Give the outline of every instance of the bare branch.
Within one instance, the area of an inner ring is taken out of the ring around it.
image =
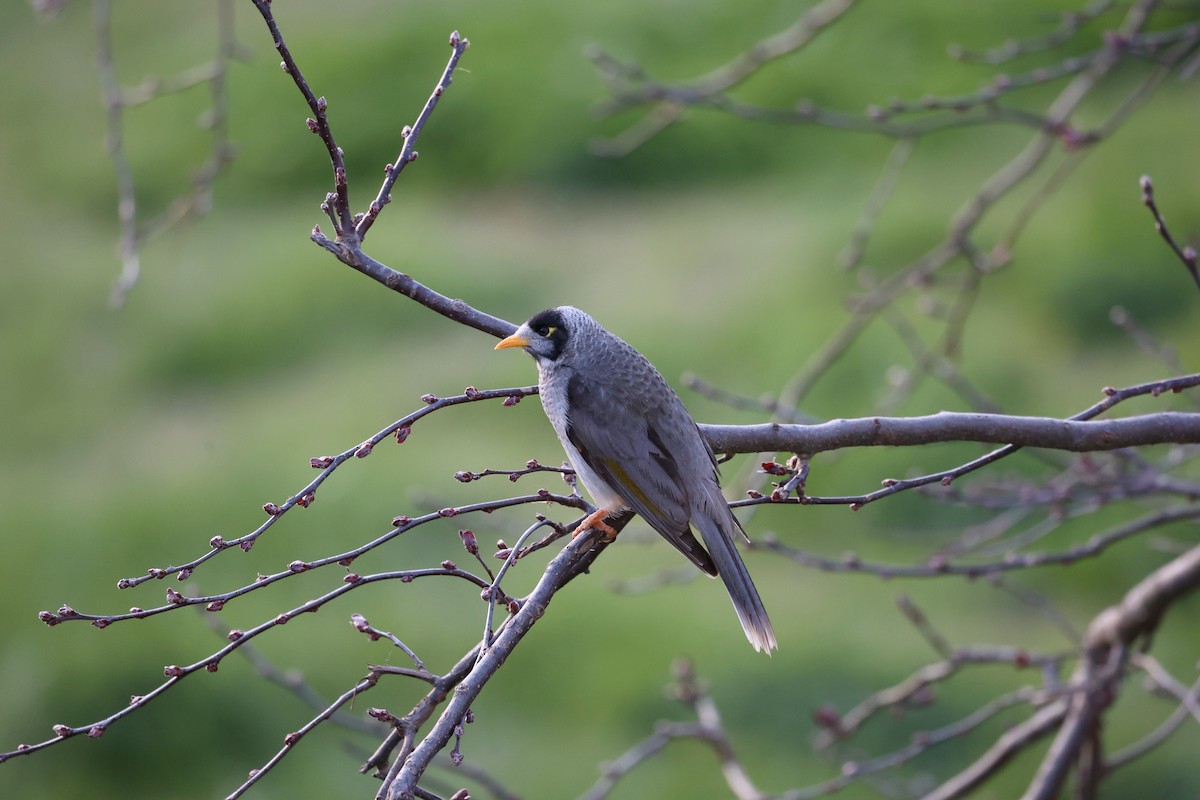
[[[625,155],[681,118],[684,106],[722,97],[768,63],[804,48],[824,29],[831,25],[854,6],[855,0],[826,0],[810,9],[792,26],[751,46],[729,63],[696,80],[685,87],[669,87],[659,84],[648,84],[639,92],[637,87],[625,88],[623,84],[643,81],[646,76],[639,69],[626,66],[595,48],[590,55],[607,80],[614,95],[613,103],[599,111],[603,114],[611,114],[627,106],[648,102],[656,103],[655,111],[646,117],[643,124],[629,130],[619,138],[594,145],[596,154],[611,156]]]
[[[1085,638],[1086,649],[1099,655],[1112,648],[1132,646],[1138,639],[1152,635],[1162,616],[1171,605],[1200,587],[1200,545],[1184,553],[1153,572],[1130,589],[1119,604],[1106,610],[1093,619]]]
[[[951,57],[967,62],[976,62],[990,64],[1001,64],[1027,54],[1043,52],[1056,48],[1072,40],[1084,25],[1102,16],[1113,8],[1114,4],[1113,0],[1092,0],[1080,11],[1066,11],[1062,12],[1058,27],[1050,32],[1026,39],[1009,39],[999,46],[982,53],[977,53],[958,46],[951,46],[950,51]]]
[[[1143,176],[1140,180],[1140,185],[1142,189],[1142,202],[1151,212],[1154,218],[1156,230],[1188,270],[1194,280],[1200,288],[1200,271],[1197,266],[1197,251],[1191,246],[1182,248],[1178,245],[1168,229],[1165,221],[1159,211],[1154,199],[1153,186],[1149,176]]]
[[[1141,739],[1109,757],[1106,762],[1105,769],[1111,772],[1123,766],[1130,764],[1167,740],[1190,717],[1200,724],[1200,678],[1193,685],[1178,697],[1179,703],[1169,716],[1153,731]]]
[[[387,164],[384,181],[374,201],[364,213],[352,214],[349,201],[349,177],[346,172],[343,152],[337,144],[327,115],[328,103],[311,89],[282,37],[269,0],[252,0],[269,28],[276,47],[283,59],[281,66],[293,79],[313,114],[307,121],[309,128],[322,139],[330,159],[334,178],[334,191],[328,194],[322,206],[334,226],[335,239],[331,240],[317,227],[313,227],[310,238],[346,265],[450,319],[498,337],[509,335],[516,329],[516,325],[473,308],[461,300],[446,297],[406,275],[379,262],[362,251],[362,241],[384,205],[390,201],[392,188],[401,171],[417,157],[415,147],[419,136],[440,98],[449,85],[459,61],[470,42],[456,31],[450,35],[451,56],[432,93],[413,124],[402,130],[404,142],[396,162]]]
[[[1093,751],[1100,714],[1118,695],[1120,673],[1129,650],[1137,640],[1151,636],[1168,608],[1180,599],[1200,588],[1200,546],[1196,546],[1153,572],[1129,590],[1120,603],[1105,610],[1094,618],[1085,637],[1084,648],[1087,658],[1077,669],[1075,680],[1090,687],[1071,697],[1065,717],[1056,737],[1024,795],[1022,800],[1051,800],[1058,795],[1069,771],[1083,763],[1091,768],[1084,770],[1083,782],[1096,781],[1103,756]]]
[[[343,706],[354,701],[360,696],[376,686],[380,677],[380,670],[374,668],[354,686],[337,698],[318,714],[298,729],[287,734],[284,739],[285,745],[260,767],[251,771],[248,779],[234,791],[227,796],[225,800],[234,800],[242,796],[255,784],[278,764],[289,754],[302,738],[324,722],[332,718]]]
[[[716,704],[696,676],[691,661],[681,660],[673,665],[675,680],[668,690],[672,697],[687,705],[696,717],[696,722],[659,722],[653,735],[629,750],[615,761],[603,766],[600,779],[579,800],[603,800],[611,794],[621,779],[643,763],[654,757],[673,741],[684,739],[696,739],[710,746],[718,759],[726,786],[737,800],[766,800],[767,796],[757,789],[735,752],[722,721]]]
[[[572,580],[585,572],[607,545],[598,531],[589,529],[588,533],[573,540],[551,561],[541,579],[531,593],[521,601],[519,610],[505,621],[489,647],[481,650],[471,670],[460,684],[435,725],[408,756],[395,762],[377,796],[382,800],[411,800],[421,777],[435,755],[448,744],[455,731],[488,681],[547,609],[556,592]],[[618,530],[628,523],[630,516],[609,518],[605,521]]]
[[[1120,525],[1081,544],[1060,552],[1022,553],[1012,549],[997,561],[970,561],[953,559],[944,554],[936,554],[928,558],[926,563],[911,565],[877,563],[864,560],[852,551],[839,558],[827,558],[784,545],[770,534],[751,544],[752,548],[776,552],[804,565],[830,572],[855,572],[883,577],[932,578],[947,575],[961,575],[971,579],[1011,571],[1051,565],[1069,565],[1101,554],[1114,544],[1170,523],[1200,518],[1200,504],[1186,504],[1148,513],[1139,518]]]
[[[803,477],[766,495],[756,490],[748,492],[751,499],[733,503],[737,508],[770,503],[839,504],[857,508],[903,491],[936,484],[947,487],[957,479],[1027,447],[1080,452],[1110,451],[1148,444],[1183,443],[1200,433],[1200,417],[1185,413],[1166,412],[1103,422],[1088,422],[1123,401],[1138,396],[1180,392],[1200,384],[1200,375],[1188,375],[1117,389],[1105,388],[1105,399],[1065,420],[944,412],[924,417],[892,418],[878,417],[800,425],[767,424],[743,426],[699,425],[715,452],[728,454],[790,451],[804,455],[803,464],[815,453],[851,447],[908,446],[950,441],[1007,442],[1005,446],[953,468],[913,478],[883,480],[883,488],[862,495],[833,497],[790,496],[791,492],[803,485]],[[1177,486],[1186,496],[1195,496],[1197,488]],[[1165,491],[1169,482],[1156,480],[1152,483]],[[718,399],[731,399],[723,393],[712,393]]]
[[[724,453],[797,452],[809,455],[852,447],[880,447],[911,446],[951,442],[1008,443],[1012,448],[1033,447],[1075,452],[1098,452],[1157,444],[1200,444],[1200,414],[1189,412],[1164,412],[1104,421],[950,412],[940,412],[932,415],[899,418],[880,417],[831,421],[810,425],[702,425],[701,429],[715,450]]]
[[[1005,731],[985,753],[968,767],[924,796],[923,800],[955,800],[966,796],[1028,747],[1038,742],[1060,724],[1066,713],[1067,703],[1066,699],[1059,699],[1044,706],[1027,719]]]
[[[320,137],[324,144],[333,169],[335,190],[331,216],[339,233],[353,231],[353,224],[349,203],[348,185],[343,152],[336,142],[327,118],[327,101],[313,92],[286,44],[275,18],[270,0],[252,0],[271,33],[274,45],[282,59],[280,66],[292,79],[304,97],[313,115],[307,122],[309,129]]]
[[[119,251],[122,264],[121,271],[110,294],[110,305],[116,309],[122,306],[141,275],[141,245],[179,222],[205,214],[211,207],[215,181],[234,155],[234,148],[229,142],[226,118],[228,103],[226,79],[230,63],[243,55],[234,33],[233,0],[220,0],[215,5],[217,20],[217,47],[213,59],[174,76],[152,78],[135,87],[122,87],[117,78],[113,45],[111,0],[97,0],[93,4],[93,23],[97,44],[98,73],[106,111],[106,131],[105,144],[117,181],[119,236]],[[211,132],[211,149],[206,159],[191,176],[191,191],[178,195],[157,218],[148,222],[142,218],[133,170],[125,146],[126,110],[166,95],[181,92],[202,85],[208,85],[212,102],[204,117],[205,125]]]
[[[269,518],[248,534],[231,540],[218,536],[209,541],[210,550],[201,556],[188,562],[163,568],[149,568],[146,575],[120,579],[118,588],[130,588],[152,579],[162,579],[174,573],[186,578],[198,567],[221,552],[235,548],[246,551],[287,512],[297,506],[307,508],[315,499],[317,490],[337,469],[347,462],[369,456],[377,445],[393,436],[398,443],[404,443],[411,434],[413,425],[422,418],[445,408],[467,403],[503,398],[506,404],[537,393],[537,386],[505,389],[479,390],[469,386],[461,395],[441,397],[423,395],[424,407],[390,424],[370,437],[335,456],[322,456],[311,459],[310,466],[321,471],[319,475],[279,505],[272,502],[263,505]],[[432,517],[427,516],[414,520],[394,521],[394,528],[406,530]],[[368,550],[391,537],[394,533],[365,546]],[[352,551],[339,557],[352,559],[362,552]],[[436,515],[447,516],[440,510]]]
[[[417,140],[441,96],[451,83],[453,74],[461,57],[469,45],[469,41],[461,37],[456,30],[450,36],[450,43],[452,54],[439,80],[415,122],[403,130],[404,145],[395,161],[385,168],[386,177],[375,198],[366,213],[359,216],[354,232],[358,241],[362,240],[378,216],[383,206],[391,200],[391,190],[400,174],[406,166],[417,158],[418,154],[414,148]]]

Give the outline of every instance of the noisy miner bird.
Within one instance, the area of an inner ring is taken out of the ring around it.
[[[541,403],[576,473],[599,508],[582,522],[578,531],[591,527],[615,536],[604,518],[632,509],[706,574],[722,577],[746,635],[755,649],[769,652],[777,646],[773,628],[758,593],[734,543],[735,535],[746,535],[721,494],[716,460],[687,409],[656,368],[638,351],[577,308],[564,306],[539,312],[495,348],[524,348],[537,362]],[[704,547],[693,537],[692,527],[699,531]]]

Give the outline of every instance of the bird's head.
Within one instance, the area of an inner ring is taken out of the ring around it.
[[[533,316],[512,334],[498,343],[494,349],[521,347],[539,362],[547,365],[558,362],[571,352],[574,335],[580,332],[592,320],[583,312],[569,305],[545,310]]]

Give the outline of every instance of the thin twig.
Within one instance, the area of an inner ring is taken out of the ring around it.
[[[1152,181],[1149,176],[1144,176],[1139,180],[1142,191],[1142,202],[1151,212],[1154,218],[1156,230],[1187,269],[1198,287],[1200,287],[1200,271],[1197,266],[1197,252],[1193,247],[1189,246],[1181,248],[1177,243],[1167,227],[1165,220],[1160,213],[1154,198]]]

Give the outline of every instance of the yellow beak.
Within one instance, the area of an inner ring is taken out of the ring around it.
[[[495,346],[495,350],[518,347],[525,347],[529,345],[529,339],[515,333],[502,340]]]

